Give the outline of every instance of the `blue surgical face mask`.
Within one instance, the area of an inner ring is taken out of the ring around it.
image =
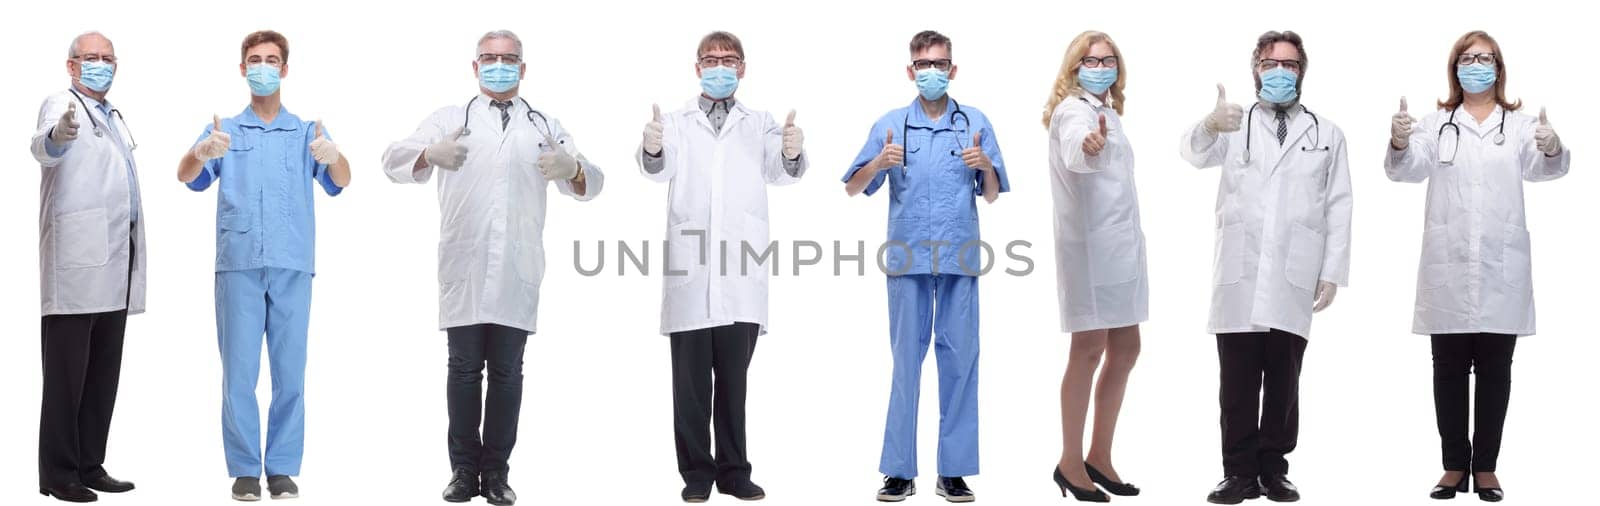
[[[246,78],[254,96],[268,96],[278,92],[280,85],[280,69],[276,67],[262,63],[257,63],[247,66]]]
[[[1287,104],[1292,102],[1299,96],[1297,87],[1298,75],[1281,67],[1277,67],[1261,74],[1260,79],[1261,84],[1258,95],[1263,100],[1272,104]]]
[[[108,90],[112,83],[115,69],[114,65],[102,62],[80,62],[80,71],[79,82],[89,89],[101,94]]]
[[[1468,65],[1458,65],[1456,69],[1456,76],[1462,88],[1468,93],[1481,93],[1493,87],[1497,79],[1496,69],[1491,65],[1480,63],[1476,63]]]
[[[1080,66],[1077,73],[1078,81],[1082,88],[1092,94],[1097,95],[1105,93],[1118,80],[1118,69],[1105,67],[1091,68]]]
[[[949,75],[947,71],[943,71],[936,68],[928,68],[916,72],[916,84],[921,95],[925,99],[930,101],[941,98],[946,94],[949,82]]]
[[[520,66],[503,63],[494,63],[492,64],[480,64],[478,69],[480,84],[483,88],[495,93],[504,93],[516,87],[520,81]]]
[[[720,65],[715,67],[701,69],[700,74],[702,89],[706,96],[716,100],[721,100],[731,97],[735,92],[738,86],[737,69]]]

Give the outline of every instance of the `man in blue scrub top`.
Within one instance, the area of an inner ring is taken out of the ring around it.
[[[288,43],[280,33],[263,31],[249,34],[242,43],[240,69],[253,94],[250,106],[233,118],[214,120],[179,165],[179,180],[196,192],[218,185],[215,309],[223,372],[222,428],[229,475],[235,478],[231,497],[245,502],[261,499],[260,477],[264,470],[273,499],[298,497],[298,490],[291,478],[300,472],[304,430],[304,378],[314,258],[313,180],[333,197],[349,184],[350,168],[320,123],[305,122],[281,106],[280,79],[288,75]],[[265,452],[263,457],[256,391],[263,334],[268,348],[272,389]]]
[[[893,503],[915,493],[916,461],[916,423],[922,362],[934,333],[940,341],[935,348],[939,377],[940,417],[937,494],[952,502],[971,502],[975,497],[961,477],[978,474],[978,428],[977,395],[979,315],[977,277],[983,269],[976,203],[977,195],[992,203],[1008,186],[1003,160],[991,125],[980,111],[949,98],[945,89],[958,70],[951,60],[951,40],[934,30],[915,34],[910,44],[911,61],[906,76],[916,83],[921,95],[911,105],[888,112],[873,125],[867,141],[843,178],[848,194],[875,194],[887,181],[890,195],[888,235],[883,266],[887,272],[893,378],[880,469],[886,478],[876,498]]]

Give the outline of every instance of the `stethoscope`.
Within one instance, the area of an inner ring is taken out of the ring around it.
[[[104,127],[97,121],[81,95],[75,90],[69,90],[82,105],[86,114],[91,121],[95,137],[104,137]],[[137,148],[137,143],[119,109],[115,108],[110,108],[110,114],[116,116],[116,120],[123,124],[121,131],[126,133],[129,143],[128,149],[131,151]],[[112,121],[111,120],[108,114],[108,121]]]
[[[1330,147],[1321,144],[1320,130],[1320,122],[1317,116],[1308,109],[1304,105],[1300,105],[1302,111],[1310,117],[1314,123],[1315,135],[1313,146],[1301,146],[1301,152],[1326,152],[1330,150]],[[1245,134],[1246,140],[1245,150],[1241,156],[1241,162],[1247,164],[1251,161],[1251,150],[1253,123],[1253,113],[1260,106],[1259,102],[1252,105],[1247,115],[1246,122],[1246,130]]]
[[[1452,110],[1446,122],[1440,126],[1438,133],[1441,146],[1444,138],[1444,132],[1446,128],[1454,130],[1456,141],[1452,148],[1448,160],[1444,156],[1444,150],[1440,149],[1440,162],[1444,164],[1452,164],[1459,147],[1461,132],[1459,126],[1454,119],[1456,116],[1456,110]],[[1504,131],[1506,120],[1507,110],[1502,108],[1501,122],[1495,135],[1492,140],[1495,145],[1503,145],[1505,141]]]
[[[529,122],[538,128],[538,124],[533,121],[536,114],[544,124],[544,128],[540,129],[541,133],[548,137],[552,137],[548,119],[540,112],[536,110],[522,97],[518,96],[517,100],[521,101],[528,110],[526,115]],[[474,96],[467,104],[464,113],[464,118],[460,136],[465,137],[471,135],[470,122],[470,115],[471,107],[480,96]],[[565,140],[558,140],[557,143],[564,144]]]
[[[953,110],[951,113],[951,131],[959,131],[964,135],[971,126],[969,116],[962,110],[958,102],[954,98],[949,98]],[[902,143],[909,139],[909,119],[910,115],[913,111],[908,108],[903,119],[902,130]],[[961,150],[965,149],[964,143],[962,145],[961,135],[957,135],[956,141]],[[909,172],[905,163],[902,163],[902,168],[903,176],[909,176]],[[965,122],[968,128],[957,129],[958,121]],[[960,150],[952,150],[950,155],[960,157]]]

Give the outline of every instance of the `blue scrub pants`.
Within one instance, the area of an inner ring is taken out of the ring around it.
[[[978,474],[978,384],[979,328],[977,277],[941,274],[888,276],[888,293],[892,355],[894,360],[892,386],[879,471],[888,476],[909,479],[917,477],[916,435],[921,370],[930,342],[934,342],[939,378],[940,419],[938,453],[938,474],[944,477],[962,477]]]
[[[312,278],[312,273],[285,269],[266,268],[215,273],[215,304],[219,346],[223,368],[222,430],[229,477],[260,477],[264,469],[267,476],[298,476],[301,467],[304,433],[304,383]],[[272,386],[272,397],[269,413],[265,457],[262,452],[259,409],[255,393],[260,370],[263,335],[267,346]]]

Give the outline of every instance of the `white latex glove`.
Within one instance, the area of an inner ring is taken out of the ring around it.
[[[1107,144],[1108,127],[1107,129],[1105,114],[1098,114],[1098,129],[1089,133],[1085,138],[1082,144],[1082,149],[1085,154],[1089,156],[1098,156]]]
[[[1330,306],[1333,302],[1338,288],[1336,284],[1325,281],[1319,281],[1316,292],[1313,312],[1319,312]]]
[[[1215,109],[1205,120],[1204,128],[1213,133],[1221,133],[1232,132],[1240,130],[1243,121],[1244,111],[1241,105],[1230,103],[1226,100],[1224,87],[1220,82],[1217,86],[1218,94]]]
[[[795,125],[794,120],[796,112],[792,109],[788,115],[782,133],[782,153],[785,159],[792,160],[798,159],[803,149],[804,135],[802,130]]]
[[[231,136],[223,130],[218,116],[214,115],[213,120],[213,128],[207,138],[203,140],[192,149],[192,156],[203,162],[223,157],[227,152],[231,143]]]
[[[441,140],[426,148],[423,155],[428,164],[450,170],[457,170],[462,166],[467,156],[467,147],[457,141],[464,131],[464,127],[456,130]]]
[[[1417,120],[1408,113],[1408,107],[1406,99],[1403,96],[1400,100],[1400,110],[1392,117],[1391,132],[1391,148],[1397,151],[1403,151],[1408,148],[1409,138],[1412,134],[1414,130],[1414,126]]]
[[[962,151],[963,162],[969,167],[979,171],[984,172],[993,170],[992,160],[983,152],[981,144],[982,135],[981,131],[974,133],[971,146]]]
[[[904,165],[904,147],[893,143],[893,130],[889,128],[886,132],[885,145],[880,152],[872,161],[869,165],[875,172],[884,170],[892,167]]]
[[[1556,156],[1560,154],[1563,148],[1559,138],[1549,123],[1545,109],[1541,107],[1538,123],[1535,132],[1536,147],[1543,153],[1548,156]]]
[[[551,137],[547,134],[544,138],[547,149],[539,156],[537,164],[539,170],[545,179],[553,181],[570,180],[577,176],[579,169],[578,161],[565,150]]]
[[[309,148],[315,161],[324,165],[331,165],[337,162],[340,158],[340,153],[336,144],[326,138],[322,120],[316,122],[316,129],[314,140],[309,144]]]
[[[653,116],[651,121],[646,124],[643,133],[643,147],[645,153],[654,156],[660,156],[663,152],[663,144],[664,128],[661,119],[661,115],[659,105],[653,105]]]
[[[69,102],[69,107],[63,114],[52,130],[49,136],[50,141],[58,146],[63,145],[76,139],[79,125],[76,119],[76,102]]]

